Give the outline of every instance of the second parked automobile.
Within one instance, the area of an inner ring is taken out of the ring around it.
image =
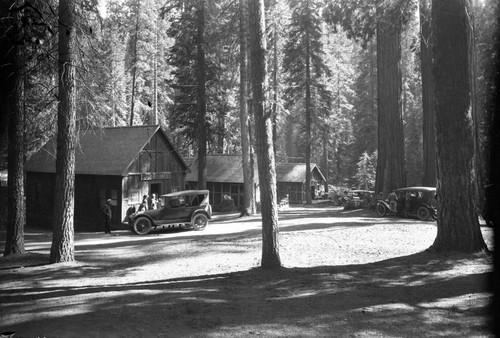
[[[421,220],[436,219],[437,215],[436,212],[437,208],[436,193],[436,188],[430,187],[408,187],[404,188],[396,189],[397,201],[397,209],[395,213],[390,211],[389,201],[385,199],[379,199],[377,202],[377,213],[381,216],[385,216],[389,214],[397,215],[403,217],[416,217]]]
[[[362,190],[351,190],[347,192],[345,197],[344,210],[354,209],[365,208],[369,205],[372,200],[374,196],[374,191]]]

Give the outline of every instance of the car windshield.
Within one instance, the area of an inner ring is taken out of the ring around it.
[[[162,197],[164,198],[161,205],[173,208],[191,206],[198,206],[208,203],[208,195],[202,194],[188,194],[186,195],[166,196]]]

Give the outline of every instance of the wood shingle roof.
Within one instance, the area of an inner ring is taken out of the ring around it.
[[[282,163],[276,165],[276,170],[277,182],[289,182],[304,183],[306,180],[306,163]],[[311,163],[311,171],[314,179],[314,176],[321,178],[324,182],[325,180],[323,175],[315,163]]]
[[[239,183],[243,183],[243,176],[242,155],[232,155],[218,154],[216,155],[207,155],[207,182],[218,182]],[[186,182],[198,182],[198,161],[196,158],[191,164],[189,172],[186,177]],[[255,182],[259,181],[258,180],[257,165],[254,159],[255,165],[254,164]]]
[[[117,127],[87,130],[80,132],[75,151],[75,174],[107,175],[126,176],[130,165],[139,155],[140,152],[157,132],[162,133],[170,143],[170,141],[167,136],[159,126],[136,126],[132,127]],[[25,171],[45,172],[50,173],[55,172],[56,138],[53,138],[37,153],[25,164]],[[179,156],[181,162],[185,164],[181,156]]]
[[[242,155],[220,155],[207,155],[207,182],[243,183]],[[301,183],[305,182],[306,176],[306,165],[303,163],[284,163],[276,165],[277,182],[296,182]],[[198,161],[195,160],[191,163],[190,170],[186,177],[186,181],[197,182],[198,178]],[[315,163],[311,163],[311,170],[315,177],[325,180],[323,175]],[[255,175],[255,181],[258,182],[257,164],[255,158],[255,165],[254,169]]]

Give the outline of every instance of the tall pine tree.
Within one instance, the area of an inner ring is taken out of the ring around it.
[[[290,110],[302,111],[304,118],[304,140],[306,171],[306,184],[305,199],[309,205],[312,201],[311,186],[311,166],[312,130],[318,115],[326,113],[322,110],[329,106],[332,95],[327,91],[324,78],[330,76],[330,71],[326,65],[322,39],[322,25],[321,14],[322,8],[318,2],[312,1],[291,1],[292,14],[287,42],[284,51],[284,70],[287,84],[286,95],[287,105]]]

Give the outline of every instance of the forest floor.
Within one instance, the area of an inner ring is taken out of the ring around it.
[[[493,297],[487,282],[492,272],[492,257],[487,254],[437,254],[426,251],[433,243],[437,231],[435,222],[422,222],[418,220],[380,217],[370,210],[343,211],[340,207],[290,207],[280,212],[279,250],[283,268],[273,272],[259,268],[262,244],[260,215],[239,219],[237,214],[216,214],[206,229],[200,232],[166,229],[141,237],[122,229],[109,235],[95,232],[75,233],[75,263],[48,264],[52,236],[48,230],[27,228],[25,238],[27,255],[0,257],[0,332],[16,332],[15,337],[339,337],[493,337],[489,324],[489,305]],[[493,249],[493,230],[483,226],[482,231],[489,248]],[[5,231],[1,231],[0,246],[4,247]]]

